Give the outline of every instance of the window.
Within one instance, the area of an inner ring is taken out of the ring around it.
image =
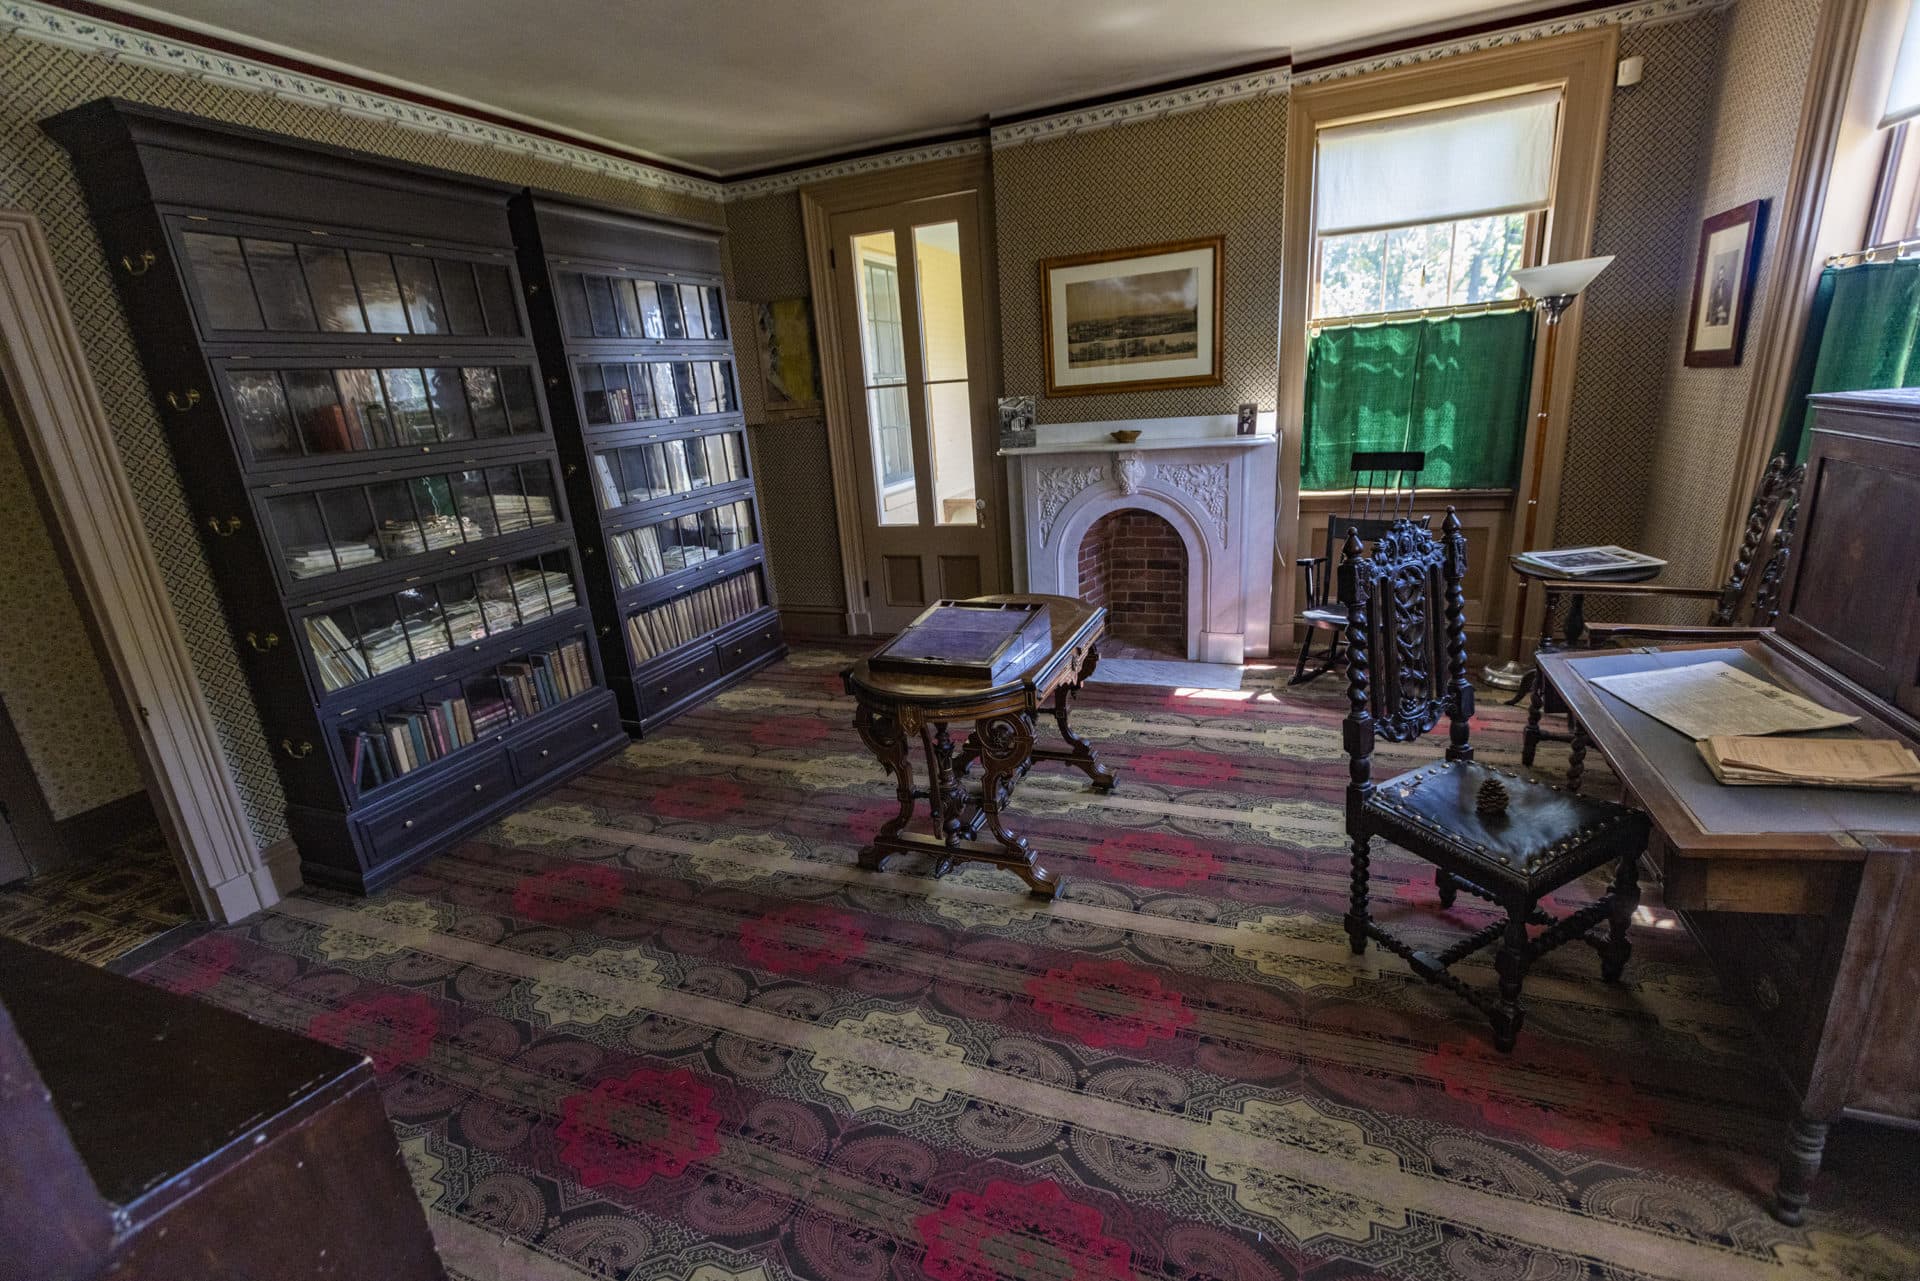
[[[903,328],[900,314],[897,264],[867,258],[862,260],[865,337],[870,382],[878,386],[895,386],[906,382]],[[915,478],[910,425],[906,417],[904,400],[895,406],[894,397],[885,401],[887,412],[876,414],[874,429],[879,448],[882,489],[895,490],[912,485]]]
[[[1318,238],[1312,315],[1327,318],[1477,304],[1519,296],[1511,272],[1531,263],[1536,219],[1524,214],[1509,214]]]

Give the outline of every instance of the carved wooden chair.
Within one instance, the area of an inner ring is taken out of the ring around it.
[[[1582,604],[1586,595],[1605,599],[1710,600],[1714,603],[1704,624],[1658,624],[1639,622],[1586,623],[1582,607],[1568,616],[1565,632],[1554,648],[1601,648],[1622,644],[1673,644],[1749,637],[1774,624],[1797,521],[1798,500],[1807,469],[1778,454],[1771,459],[1749,512],[1741,546],[1730,578],[1719,588],[1556,580],[1545,582],[1544,634],[1551,635],[1562,597]],[[1567,732],[1543,729],[1543,716],[1567,714],[1565,704],[1548,682],[1536,674],[1532,682],[1522,749],[1522,762],[1531,768],[1541,741],[1569,742],[1568,785],[1578,791],[1582,781],[1587,743],[1583,729],[1569,717]]]
[[[1603,978],[1617,981],[1630,955],[1629,926],[1639,900],[1638,859],[1647,844],[1649,824],[1645,814],[1476,763],[1469,733],[1475,694],[1468,674],[1464,609],[1465,539],[1456,513],[1450,507],[1438,538],[1410,521],[1398,521],[1368,552],[1358,535],[1347,535],[1338,574],[1339,597],[1347,612],[1348,710],[1342,737],[1350,763],[1345,824],[1352,843],[1352,889],[1345,925],[1353,953],[1363,954],[1370,938],[1406,960],[1416,974],[1457,993],[1489,1016],[1499,1050],[1511,1050],[1524,1019],[1520,1001],[1524,976],[1541,956],[1567,942],[1583,939],[1599,951]],[[1505,916],[1436,953],[1414,948],[1376,924],[1369,914],[1370,849],[1379,837],[1433,864],[1440,906],[1451,909],[1459,889],[1496,904]],[[1450,737],[1444,760],[1384,781],[1371,777],[1375,740],[1410,743],[1435,727],[1444,714]],[[1557,919],[1538,907],[1543,897],[1609,863],[1615,867],[1610,890],[1597,901]],[[1469,985],[1450,972],[1457,962],[1496,943],[1497,994]],[[1609,925],[1604,940],[1589,935],[1603,918]]]
[[[1344,611],[1332,597],[1334,558],[1349,528],[1358,530],[1363,540],[1376,540],[1399,518],[1412,518],[1420,473],[1426,464],[1424,451],[1356,451],[1350,455],[1350,469],[1354,478],[1345,513],[1329,515],[1322,555],[1299,558],[1296,562],[1302,571],[1305,607],[1299,615],[1306,628],[1289,686],[1307,683],[1327,673],[1342,662],[1342,638],[1346,620]],[[1312,669],[1314,641],[1324,630],[1328,644]]]

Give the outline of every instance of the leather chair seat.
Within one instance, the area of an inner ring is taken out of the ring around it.
[[[1438,843],[1454,856],[1456,874],[1501,897],[1543,895],[1647,842],[1648,822],[1645,814],[1474,762],[1443,761],[1379,783],[1363,804],[1384,837],[1393,841],[1396,828],[1416,838],[1426,850]],[[1478,811],[1478,793],[1488,779],[1499,779],[1510,799],[1505,813],[1483,816]]]

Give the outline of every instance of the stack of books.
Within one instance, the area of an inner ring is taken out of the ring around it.
[[[657,526],[648,526],[615,535],[610,541],[616,566],[622,587],[631,587],[664,575],[666,571],[666,564],[660,549]]]
[[[490,496],[465,496],[459,501],[463,517],[490,536],[512,534],[535,526],[553,523],[556,518],[552,498],[538,495],[499,494]]]
[[[382,551],[388,558],[397,558],[452,546],[481,537],[480,526],[463,516],[435,515],[420,521],[388,521],[377,533]]]
[[[317,667],[326,690],[336,690],[365,679],[370,675],[367,660],[334,619],[327,615],[314,615],[304,619],[304,626]]]
[[[477,732],[464,695],[385,713],[374,726],[352,733],[347,743],[350,771],[362,793],[404,775],[475,741]]]
[[[637,660],[652,659],[762,608],[764,599],[758,574],[748,572],[633,614],[627,620],[627,631]]]
[[[529,717],[566,700],[592,687],[591,669],[582,641],[574,641],[548,653],[531,655],[525,660],[501,664],[498,671],[503,691],[520,717]]]
[[[315,546],[295,547],[286,549],[286,560],[293,577],[302,579],[352,568],[380,560],[380,554],[367,542],[351,541],[333,545],[323,544]]]

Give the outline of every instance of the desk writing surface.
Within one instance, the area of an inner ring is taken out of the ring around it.
[[[1811,834],[1872,832],[1920,835],[1920,796],[1810,787],[1726,786],[1715,780],[1692,740],[1591,682],[1598,677],[1719,661],[1822,702],[1819,691],[1786,683],[1743,649],[1730,647],[1656,651],[1622,651],[1581,655],[1569,661],[1613,720],[1666,782],[1703,832],[1722,835]]]

